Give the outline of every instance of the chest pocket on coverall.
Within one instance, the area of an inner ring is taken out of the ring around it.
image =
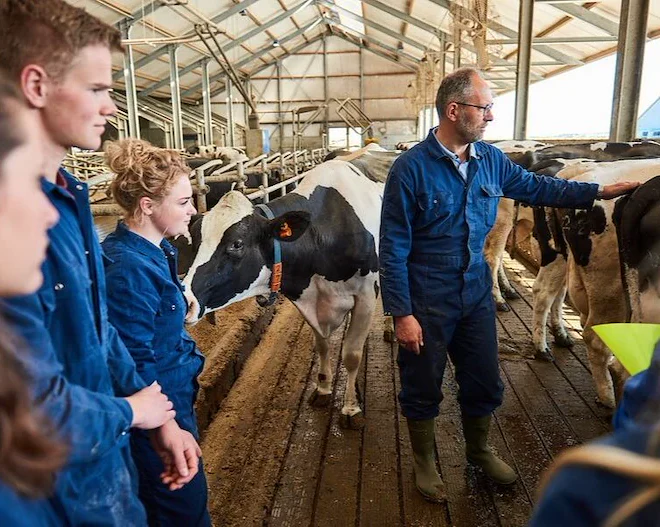
[[[432,193],[420,193],[416,195],[417,210],[416,226],[420,229],[427,227],[432,227],[434,231],[443,230],[451,216],[453,205],[453,196],[448,192],[436,192]]]
[[[481,196],[483,202],[485,218],[485,224],[488,229],[492,228],[496,219],[499,201],[503,196],[501,188],[495,185],[481,185]]]

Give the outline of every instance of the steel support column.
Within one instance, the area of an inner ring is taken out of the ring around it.
[[[204,122],[204,127],[205,143],[208,145],[214,144],[212,121],[212,115],[210,91],[209,72],[209,61],[205,61],[202,66],[202,73],[203,89],[202,93],[203,97],[202,100],[203,104]]]
[[[140,138],[139,118],[137,104],[137,96],[135,78],[135,67],[133,49],[131,45],[127,45],[126,50],[123,56],[123,67],[126,96],[128,119],[128,136],[136,138]],[[130,31],[131,25],[127,20],[121,23],[121,30],[123,38],[128,39]]]
[[[183,131],[180,92],[179,75],[177,59],[178,46],[172,46],[168,49],[170,65],[170,86],[173,121],[173,135],[174,143],[173,147],[176,149],[183,149]]]
[[[231,81],[228,76],[226,79],[227,93],[227,120],[229,131],[229,146],[234,147],[235,145],[235,128],[233,108],[233,86]]]
[[[610,133],[610,141],[630,141],[636,137],[636,125],[641,84],[644,55],[649,8],[649,0],[622,0],[619,28],[619,40],[617,54],[616,72]]]
[[[278,60],[276,65],[277,69],[277,88],[278,110],[278,119],[279,141],[279,148],[280,154],[284,152],[283,144],[284,142],[284,131],[282,99],[282,64],[280,60]]]
[[[517,140],[522,140],[526,139],[530,70],[531,54],[533,34],[533,20],[534,0],[520,0],[518,38],[518,52],[515,107],[514,124],[514,132],[513,137]]]
[[[329,99],[328,70],[327,39],[324,35],[323,40],[323,65],[324,87],[324,100],[327,102]],[[325,123],[326,141],[328,144],[324,145],[327,149],[329,146],[329,106],[327,106],[325,110]]]

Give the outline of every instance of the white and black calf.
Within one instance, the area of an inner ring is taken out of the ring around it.
[[[274,219],[268,220],[243,194],[233,191],[228,193],[202,218],[199,230],[199,250],[184,282],[189,303],[188,322],[194,323],[203,315],[249,297],[269,295],[273,281],[274,241],[280,241],[282,266],[281,293],[294,303],[315,333],[315,348],[320,357],[317,388],[313,397],[315,404],[329,404],[332,391],[332,371],[328,355],[328,338],[351,313],[342,348],[342,359],[348,375],[342,411],[343,423],[350,427],[361,427],[363,418],[356,390],[356,379],[378,294],[378,238],[383,185],[370,180],[347,162],[334,160],[322,164],[310,170],[295,191],[269,203]]]

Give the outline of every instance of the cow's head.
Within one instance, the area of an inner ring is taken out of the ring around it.
[[[284,242],[295,241],[306,231],[310,220],[308,212],[290,211],[270,220],[255,212],[252,204],[241,192],[231,191],[221,198],[215,207],[204,216],[201,225],[201,242],[195,259],[184,281],[189,308],[186,323],[195,323],[205,314],[246,298],[269,293],[273,254],[274,238]]]

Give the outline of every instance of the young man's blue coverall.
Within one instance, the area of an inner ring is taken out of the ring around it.
[[[71,449],[67,464],[58,476],[53,504],[66,512],[66,521],[74,525],[115,526],[146,525],[146,516],[137,494],[137,478],[131,456],[129,442],[133,413],[127,401],[121,398],[135,393],[146,386],[137,373],[134,362],[107,318],[106,291],[101,249],[94,228],[86,185],[61,169],[56,184],[43,180],[43,190],[59,213],[61,221],[49,231],[50,246],[43,268],[44,282],[35,294],[0,301],[0,307],[13,329],[24,339],[29,356],[23,358],[32,378],[35,398]]]

